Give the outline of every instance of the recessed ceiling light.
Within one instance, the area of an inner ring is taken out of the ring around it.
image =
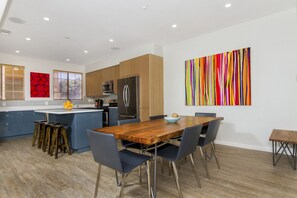
[[[143,5],[142,8],[144,10],[146,10],[147,9],[147,5]]]
[[[173,24],[172,27],[172,28],[176,28],[177,26],[177,24]]]
[[[114,40],[113,39],[109,39],[109,42],[114,42]]]
[[[86,50],[83,52],[86,54],[89,52]]]
[[[27,38],[26,36],[26,40],[29,41],[32,39],[28,37]]]
[[[226,3],[225,6],[227,8],[231,7],[231,3]]]
[[[22,19],[15,17],[9,17],[9,20],[14,23],[21,24],[25,24],[25,21]]]
[[[46,17],[43,17],[43,20],[46,21],[50,21],[50,18]]]
[[[18,50],[14,51],[17,53],[20,53],[20,51]]]
[[[69,60],[71,59],[66,59],[67,62],[71,61]]]
[[[0,29],[0,33],[3,35],[10,35],[11,33],[11,31],[3,29]]]

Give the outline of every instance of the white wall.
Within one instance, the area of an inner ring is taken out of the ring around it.
[[[84,66],[81,66],[64,63],[52,62],[53,61],[40,60],[26,57],[15,55],[4,54],[0,54],[0,64],[9,64],[16,65],[25,66],[25,100],[47,100],[45,101],[53,100],[53,70],[58,70],[71,71],[80,72],[84,73]],[[30,72],[50,73],[50,98],[31,98],[30,95]],[[85,84],[85,81],[83,81],[83,84]],[[85,89],[84,91],[84,96],[85,94]]]
[[[169,114],[176,112],[182,115],[194,115],[195,112],[216,112],[218,116],[225,117],[217,138],[218,143],[260,150],[271,151],[271,145],[269,141],[269,137],[273,128],[288,129],[297,130],[297,16],[296,9],[292,9],[283,12],[231,27],[164,47],[164,95],[165,113]],[[184,64],[185,60],[191,59],[251,46],[251,62],[252,106],[185,106],[184,75]]]

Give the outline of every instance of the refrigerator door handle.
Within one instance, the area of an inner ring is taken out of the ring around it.
[[[125,85],[125,107],[128,107],[127,94],[127,89],[128,85]]]
[[[124,85],[123,90],[123,94],[122,92],[124,106],[126,107],[125,95],[126,85]]]
[[[129,107],[130,103],[130,92],[129,85],[127,85],[127,107]]]

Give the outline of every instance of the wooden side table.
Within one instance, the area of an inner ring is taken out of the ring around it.
[[[279,160],[282,156],[285,153],[289,162],[294,170],[296,170],[296,161],[297,155],[296,157],[297,151],[297,131],[285,130],[277,129],[273,129],[273,130],[269,139],[272,143],[273,160],[273,164],[275,167]],[[288,146],[292,143],[292,147]],[[278,145],[279,142],[279,147]],[[276,156],[279,155],[278,157]]]

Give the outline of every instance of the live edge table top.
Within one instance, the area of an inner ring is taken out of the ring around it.
[[[178,122],[174,123],[169,123],[164,119],[160,119],[135,123],[109,127],[93,129],[96,131],[105,133],[114,134],[115,138],[120,139],[126,140],[138,143],[149,145],[153,144],[170,139],[170,138],[175,137],[181,135],[183,130],[188,127],[202,124],[206,124],[213,120],[224,119],[220,117],[204,117],[186,116],[182,116]]]
[[[295,144],[297,144],[297,131],[287,130],[277,129],[273,129],[273,130],[269,139],[271,141],[281,142],[285,142]]]

